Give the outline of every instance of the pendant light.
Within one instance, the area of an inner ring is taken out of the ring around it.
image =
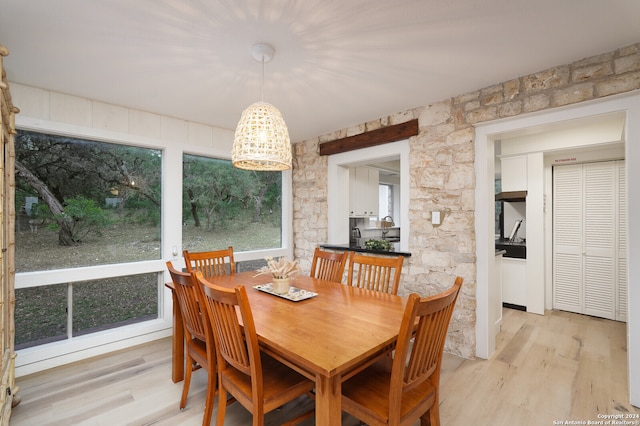
[[[274,48],[268,44],[260,43],[252,47],[252,55],[255,60],[262,63],[262,100],[251,105],[243,111],[236,128],[232,152],[232,163],[234,167],[249,170],[272,171],[290,170],[292,161],[291,146],[288,130],[281,113],[276,107],[264,101],[264,64],[271,61],[275,52]]]

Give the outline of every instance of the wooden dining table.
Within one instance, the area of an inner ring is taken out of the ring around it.
[[[314,381],[316,385],[315,405],[316,425],[341,425],[341,383],[346,378],[380,358],[396,340],[407,298],[304,276],[297,276],[291,285],[318,294],[308,299],[293,301],[258,290],[254,286],[269,283],[271,279],[269,275],[256,275],[255,270],[209,279],[217,285],[232,288],[239,286],[246,286],[259,340],[262,350]],[[174,320],[172,377],[175,382],[181,380],[184,373],[183,327],[174,297]]]

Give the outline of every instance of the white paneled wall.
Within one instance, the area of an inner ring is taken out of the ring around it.
[[[220,128],[129,108],[51,91],[31,87],[11,82],[13,100],[20,110],[17,121],[30,127],[50,128],[52,124],[56,127],[74,129],[83,128],[89,130],[93,134],[109,139],[124,139],[128,142],[138,136],[161,147],[167,143],[175,143],[185,147],[195,153],[210,154],[212,149],[218,157],[229,158],[233,141],[233,130]]]

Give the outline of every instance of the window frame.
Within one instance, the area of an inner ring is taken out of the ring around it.
[[[62,269],[15,273],[15,289],[77,282],[114,277],[151,273],[158,273],[158,319],[141,322],[19,350],[16,360],[16,375],[20,376],[117,350],[171,336],[173,319],[171,291],[163,284],[171,279],[166,269],[166,261],[172,261],[176,267],[183,268],[182,249],[182,154],[190,154],[230,160],[230,149],[189,145],[186,140],[166,140],[160,137],[152,138],[95,128],[90,128],[26,117],[16,116],[16,127],[20,130],[54,134],[91,140],[160,150],[162,154],[161,247],[161,259]],[[237,262],[259,259],[269,256],[293,256],[292,242],[293,238],[292,222],[293,218],[292,171],[282,172],[282,244],[280,248],[233,253]]]

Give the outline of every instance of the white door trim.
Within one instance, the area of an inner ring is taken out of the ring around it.
[[[475,220],[477,265],[476,288],[477,307],[476,314],[476,357],[489,358],[495,349],[495,336],[489,323],[489,310],[490,278],[493,274],[494,238],[493,198],[494,178],[494,141],[505,133],[563,121],[616,112],[626,112],[627,116],[625,135],[625,157],[627,161],[627,182],[640,182],[640,96],[637,91],[622,95],[561,108],[476,126],[475,150],[476,184],[475,196],[476,204]],[[640,310],[632,310],[628,316],[628,344],[630,400],[633,405],[640,406]],[[640,223],[629,221],[628,229],[629,307],[640,301]],[[628,217],[640,217],[640,197],[628,197]]]

